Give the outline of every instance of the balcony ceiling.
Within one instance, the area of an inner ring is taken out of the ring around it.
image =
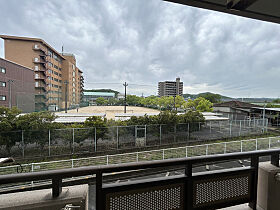
[[[280,0],[163,0],[165,1],[182,4],[195,7],[207,9],[226,13],[259,20],[271,22],[280,24]]]

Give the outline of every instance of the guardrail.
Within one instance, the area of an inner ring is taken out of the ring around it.
[[[135,163],[120,164],[101,166],[92,166],[69,169],[55,170],[29,173],[6,175],[0,176],[0,184],[9,184],[29,181],[48,180],[52,180],[52,194],[54,198],[59,196],[62,190],[62,180],[66,178],[85,176],[95,174],[95,194],[92,198],[95,202],[96,209],[161,209],[167,208],[170,209],[212,209],[225,207],[245,203],[249,203],[251,208],[256,209],[259,158],[265,156],[270,156],[272,165],[279,167],[279,159],[280,149],[272,150],[241,153],[204,156],[197,157]],[[122,183],[107,184],[103,183],[103,178],[109,173],[123,172],[144,170],[148,171],[152,169],[167,167],[185,166],[185,174],[161,178],[147,178],[136,181],[130,181]],[[237,168],[199,173],[193,173],[193,166],[199,164],[227,161],[250,158],[250,167]]]

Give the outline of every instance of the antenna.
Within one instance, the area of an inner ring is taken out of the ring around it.
[[[64,51],[64,46],[62,44],[62,56]]]

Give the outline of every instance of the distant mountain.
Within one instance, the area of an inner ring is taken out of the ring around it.
[[[233,100],[233,98],[232,98],[218,94],[213,93],[209,92],[202,92],[204,93],[194,94],[183,94],[183,97],[186,98],[195,99],[199,97],[203,97],[207,96],[206,97],[210,95],[210,96],[214,96],[216,98],[222,100],[220,101],[229,100]]]
[[[214,97],[218,99],[220,98],[220,101],[230,101],[234,100],[246,102],[251,103],[271,103],[276,98],[233,98],[226,96],[209,92],[203,92],[205,93],[193,94],[183,94],[183,97],[186,98],[195,99],[199,97],[205,97],[205,98],[209,97],[209,95]]]
[[[115,93],[115,95],[119,94],[119,92],[111,89],[93,89],[89,90],[83,90],[83,92],[102,92],[111,93]]]

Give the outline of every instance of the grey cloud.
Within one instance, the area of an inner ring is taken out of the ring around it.
[[[251,97],[255,96],[278,97],[278,77],[280,69],[280,59],[278,59],[280,52],[280,34],[279,25],[203,10],[165,2],[160,0],[86,0],[80,1],[76,0],[54,1],[32,0],[26,1],[10,0],[8,1],[0,1],[0,8],[2,8],[2,17],[0,21],[0,34],[38,37],[42,38],[58,50],[64,45],[65,51],[74,53],[77,58],[79,67],[84,71],[86,87],[93,88],[107,87],[122,90],[122,82],[126,81],[132,84],[145,84],[154,85],[154,87],[130,85],[129,89],[130,93],[141,94],[155,94],[158,81],[175,79],[179,75],[185,83],[185,91],[191,92],[206,91],[213,91],[232,96]],[[101,82],[108,83],[120,83],[120,85],[96,85]],[[35,9],[39,4],[40,10]]]

